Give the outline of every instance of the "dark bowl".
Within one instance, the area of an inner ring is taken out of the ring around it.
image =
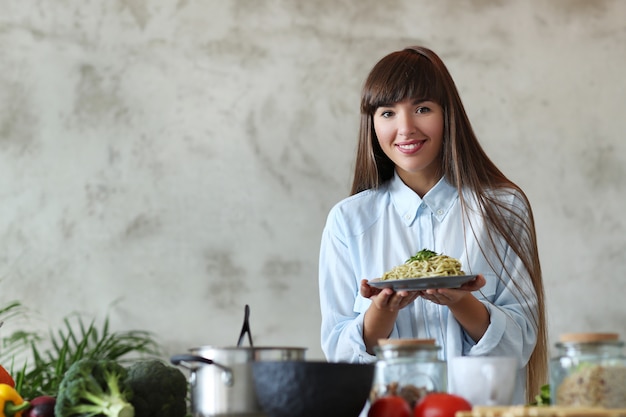
[[[303,361],[259,361],[252,364],[254,384],[260,407],[270,417],[358,417],[364,407],[372,386],[374,371],[374,364],[361,364]]]

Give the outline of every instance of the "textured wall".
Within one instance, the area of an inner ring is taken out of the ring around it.
[[[357,132],[359,89],[369,69],[382,55],[410,44],[424,44],[436,50],[447,62],[485,148],[507,174],[525,188],[534,206],[547,290],[551,336],[567,330],[624,330],[625,306],[620,284],[626,249],[625,175],[626,39],[626,2],[616,0],[488,1],[389,1],[133,0],[88,1],[0,0],[0,302],[18,299],[34,311],[32,326],[56,326],[72,311],[102,317],[108,313],[115,328],[153,330],[172,354],[200,344],[233,345],[238,337],[245,303],[250,304],[252,331],[258,345],[293,345],[309,347],[309,358],[320,358],[317,262],[320,233],[329,208],[348,193]]]

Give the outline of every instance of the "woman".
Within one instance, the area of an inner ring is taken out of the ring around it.
[[[331,208],[322,237],[320,256],[320,296],[322,316],[322,347],[329,361],[370,362],[374,360],[373,349],[379,338],[434,338],[441,347],[444,359],[462,355],[516,356],[525,372],[519,372],[514,402],[519,404],[532,400],[547,377],[547,357],[543,286],[532,211],[524,192],[501,172],[486,155],[475,136],[453,80],[440,58],[426,47],[412,47],[389,54],[374,66],[364,85],[361,102],[361,124],[351,196]],[[476,274],[477,278],[459,288],[416,291],[379,290],[368,285],[368,279],[376,278],[424,248],[459,259],[466,274]]]

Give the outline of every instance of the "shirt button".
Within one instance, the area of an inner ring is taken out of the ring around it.
[[[406,220],[410,220],[411,216],[410,214],[406,214],[405,217]]]
[[[437,215],[443,215],[444,211],[441,209],[440,209],[436,211]]]

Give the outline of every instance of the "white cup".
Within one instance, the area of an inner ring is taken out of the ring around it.
[[[513,398],[518,367],[517,359],[512,357],[463,356],[448,359],[449,375],[449,392],[461,396],[470,402],[473,406],[480,405],[492,406],[497,405],[511,405]]]

